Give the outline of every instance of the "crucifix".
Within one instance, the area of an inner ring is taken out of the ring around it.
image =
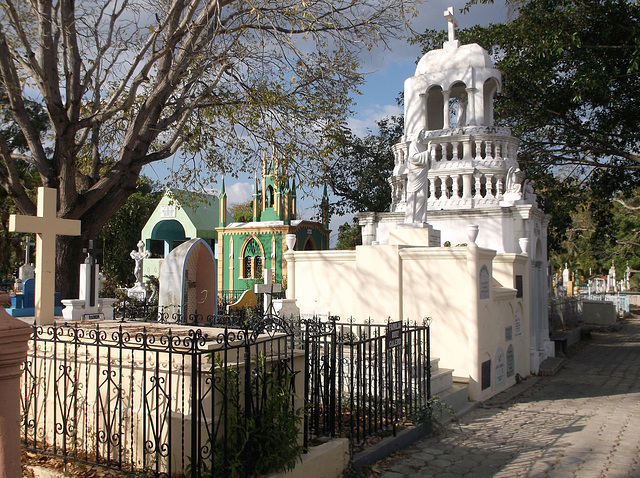
[[[35,286],[35,321],[37,325],[46,325],[54,323],[56,236],[61,235],[79,236],[81,232],[81,221],[68,219],[58,218],[56,213],[57,207],[57,189],[39,187],[37,197],[37,216],[9,215],[9,232],[16,232],[36,233]]]
[[[454,16],[454,7],[449,7],[444,13],[444,17],[448,20],[448,41],[452,42],[455,41],[455,29],[458,25],[457,21]]]
[[[31,250],[31,246],[35,246],[35,242],[31,241],[29,236],[24,236],[24,240],[20,243],[23,246],[25,246],[25,264],[30,264]]]
[[[264,310],[267,314],[271,310],[272,304],[272,296],[274,292],[281,292],[281,284],[273,284],[271,269],[264,269],[264,283],[254,285],[254,291],[256,294],[260,293],[264,295]]]
[[[88,247],[83,249],[83,253],[87,253],[87,257],[85,259],[84,264],[88,265],[89,271],[89,306],[94,307],[96,303],[97,292],[96,287],[96,260],[94,254],[100,251],[94,247],[94,241],[89,239],[88,243]]]

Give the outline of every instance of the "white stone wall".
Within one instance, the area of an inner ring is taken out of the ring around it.
[[[495,251],[476,247],[427,247],[396,244],[392,245],[360,246],[349,255],[336,251],[327,251],[320,257],[317,253],[295,252],[295,285],[297,304],[301,310],[326,310],[343,318],[353,316],[359,323],[371,317],[374,322],[383,323],[388,319],[421,321],[426,317],[432,317],[432,356],[440,358],[440,366],[454,369],[454,375],[470,379],[470,399],[476,400],[485,399],[515,383],[515,373],[525,377],[530,371],[529,343],[530,339],[528,281],[529,259],[521,254],[496,255]],[[506,357],[510,345],[513,351],[513,373],[500,379],[494,367],[499,350]],[[482,390],[481,366],[487,360],[492,360],[491,387]],[[515,275],[522,275],[524,298],[516,298]],[[486,282],[479,279],[483,265],[487,272]],[[511,332],[510,340],[507,335],[508,326]]]

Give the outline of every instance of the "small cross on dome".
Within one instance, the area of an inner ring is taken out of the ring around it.
[[[458,25],[454,15],[454,7],[450,7],[444,12],[444,16],[448,22],[448,41],[452,42],[455,41],[455,29]]]

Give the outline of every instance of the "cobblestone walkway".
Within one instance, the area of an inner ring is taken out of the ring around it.
[[[455,478],[513,477],[592,478],[640,477],[640,319],[633,317],[626,320],[620,332],[594,333],[591,340],[565,362],[564,367],[553,377],[531,377],[492,399],[462,418],[459,425],[451,424],[437,436],[427,437],[391,458],[377,463],[372,469],[382,478],[421,477]]]

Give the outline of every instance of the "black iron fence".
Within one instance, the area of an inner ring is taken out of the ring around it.
[[[334,317],[325,322],[316,319],[285,321],[273,315],[258,317],[216,317],[218,329],[183,327],[172,324],[75,324],[71,327],[34,327],[29,354],[24,366],[22,402],[24,442],[28,448],[68,459],[131,471],[146,470],[156,476],[249,476],[294,466],[301,451],[322,436],[348,436],[354,445],[383,430],[393,430],[405,419],[426,412],[430,399],[429,331],[427,324],[342,324]]]
[[[384,430],[395,432],[396,427],[408,418],[414,419],[427,411],[431,396],[430,385],[429,324],[394,323],[395,330],[389,331],[390,324],[360,324],[352,323],[340,324],[335,316],[327,322],[314,321],[305,323],[304,342],[306,361],[305,396],[309,405],[308,413],[305,417],[305,438],[310,440],[324,436],[348,436],[353,446]]]

